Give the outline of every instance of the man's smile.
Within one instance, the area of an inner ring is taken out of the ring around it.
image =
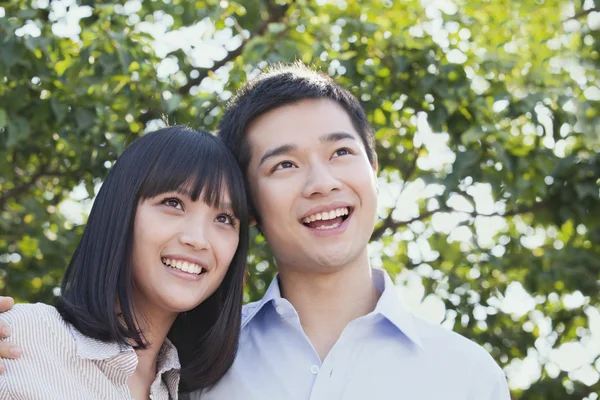
[[[304,226],[312,230],[322,231],[320,233],[330,232],[332,233],[342,226],[342,224],[350,218],[354,208],[344,203],[337,202],[324,206],[314,207],[303,215],[300,221]]]

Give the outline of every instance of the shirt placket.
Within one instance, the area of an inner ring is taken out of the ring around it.
[[[134,372],[137,366],[138,359],[136,353],[132,350],[122,352],[115,356],[105,360],[98,361],[100,367],[108,378],[119,390],[123,399],[133,399],[129,390],[127,380]]]
[[[348,374],[353,368],[353,357],[355,345],[360,335],[361,330],[365,327],[366,320],[363,319],[350,322],[346,327],[322,363],[316,376],[316,379],[311,392],[310,400],[328,400],[341,399],[342,393],[344,388],[348,383]]]

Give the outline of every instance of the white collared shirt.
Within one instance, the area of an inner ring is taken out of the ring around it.
[[[418,400],[510,400],[505,374],[482,347],[447,329],[420,319],[408,312],[402,303],[390,278],[384,270],[372,269],[373,281],[382,294],[374,311],[351,322],[322,362],[302,329],[297,312],[287,300],[281,297],[277,277],[272,282],[262,300],[246,305],[243,310],[242,329],[238,354],[232,367],[223,379],[211,390],[192,394],[191,399],[214,400],[336,400],[395,399]]]
[[[0,400],[20,399],[85,399],[96,400],[119,399],[132,399],[127,382],[137,367],[138,359],[136,352],[131,346],[103,342],[84,335],[62,319],[56,308],[43,304],[18,304],[7,312],[0,314],[0,320],[11,326],[13,333],[5,342],[19,345],[24,349],[21,357],[17,359],[2,359],[6,366],[4,374],[0,375]],[[157,373],[150,390],[152,400],[174,400],[178,398],[178,388],[180,376],[180,364],[176,348],[167,338],[161,347],[157,360]]]

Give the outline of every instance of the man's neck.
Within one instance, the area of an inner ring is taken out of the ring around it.
[[[324,359],[340,336],[346,326],[352,321],[373,311],[381,294],[376,288],[373,282],[366,252],[355,264],[345,266],[333,272],[309,272],[283,266],[279,266],[279,282],[282,295],[292,304],[298,313],[302,327],[322,360]]]

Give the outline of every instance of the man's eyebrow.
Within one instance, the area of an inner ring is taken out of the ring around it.
[[[268,159],[274,157],[284,154],[289,153],[298,149],[297,145],[289,144],[284,144],[268,150],[264,153],[259,162],[259,167]],[[329,142],[334,142],[346,139],[356,140],[356,136],[346,132],[333,132],[320,136],[319,139],[322,143]]]
[[[260,160],[259,165],[259,166],[263,164],[267,159],[291,152],[297,150],[297,146],[292,144],[284,144],[268,150],[264,153]]]
[[[334,142],[346,139],[356,140],[356,139],[355,135],[353,135],[347,132],[332,132],[334,133],[330,133],[320,136],[319,140],[322,142]]]

